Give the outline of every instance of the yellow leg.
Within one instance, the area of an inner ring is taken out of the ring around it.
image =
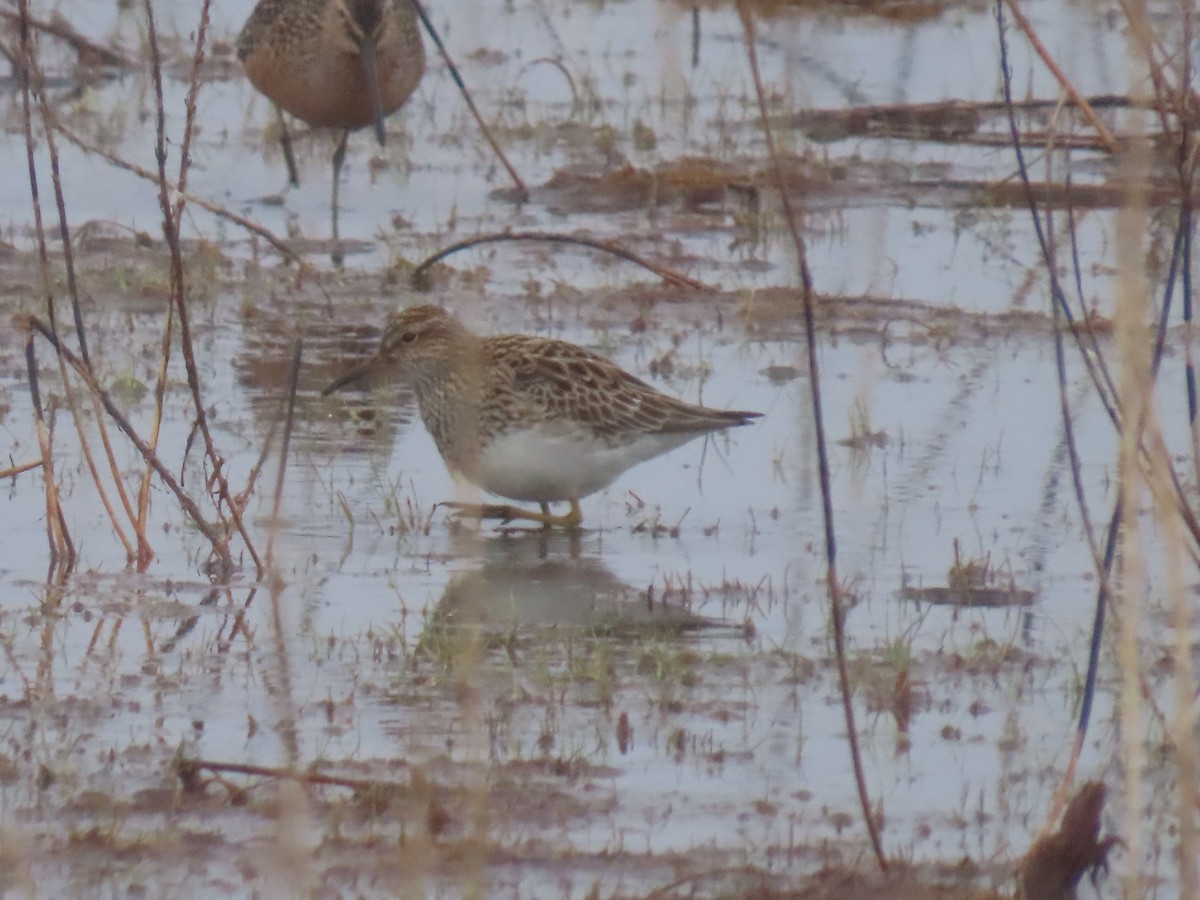
[[[541,512],[537,512],[506,504],[471,504],[452,502],[444,502],[437,504],[454,510],[458,515],[481,519],[498,519],[504,524],[514,521],[528,521],[541,523],[546,531],[557,525],[569,529],[577,529],[582,521],[582,513],[578,500],[570,499],[570,511],[563,515],[553,515],[550,511],[549,504],[545,502],[540,503]]]

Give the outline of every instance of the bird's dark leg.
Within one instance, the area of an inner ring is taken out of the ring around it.
[[[339,211],[340,173],[345,157],[350,132],[348,130],[343,133],[334,153],[332,162],[333,170],[333,177],[331,203],[333,249],[331,258],[334,265],[340,267],[343,262],[343,256],[339,233]]]
[[[292,140],[282,109],[276,105],[280,131],[280,144],[288,175],[288,184],[293,187],[299,187],[298,172],[294,155]]]

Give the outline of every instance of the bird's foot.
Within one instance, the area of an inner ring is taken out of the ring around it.
[[[544,530],[549,530],[555,526],[571,529],[577,529],[582,521],[582,513],[577,500],[570,500],[570,511],[563,515],[551,514],[548,503],[542,503],[540,512],[506,504],[476,504],[453,502],[441,502],[436,505],[451,509],[456,516],[479,519],[498,520],[503,524],[518,521],[526,521],[540,523]]]

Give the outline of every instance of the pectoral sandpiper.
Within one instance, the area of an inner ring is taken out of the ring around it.
[[[494,494],[514,500],[539,503],[540,512],[507,505],[451,505],[475,517],[525,521],[575,528],[582,522],[580,499],[610,485],[625,470],[712,431],[747,424],[760,413],[707,408],[669,397],[595,353],[565,341],[518,334],[479,337],[443,309],[427,305],[401,310],[390,317],[377,352],[369,361],[328,385],[325,395],[366,376],[387,374],[413,386],[422,418],[450,472]],[[571,505],[566,515],[551,515],[549,503],[566,501]]]
[[[333,157],[333,238],[337,242],[338,183],[350,131],[372,125],[381,146],[385,143],[384,118],[401,107],[413,93],[425,72],[425,57],[414,0],[259,0],[238,37],[237,53],[253,85],[280,108],[313,126],[341,129],[343,133]],[[289,178],[296,180],[293,164],[289,158]]]

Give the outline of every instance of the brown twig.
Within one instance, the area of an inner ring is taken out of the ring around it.
[[[294,344],[285,407],[283,436],[280,451],[279,465],[273,498],[272,517],[272,526],[270,530],[265,558],[268,572],[273,573],[273,561],[274,541],[278,526],[282,502],[284,482],[286,471],[291,437],[294,429],[295,417],[295,410],[302,356],[303,342],[298,338]]]
[[[185,279],[179,230],[184,201],[183,197],[190,160],[190,141],[194,126],[196,94],[199,88],[198,72],[203,56],[209,18],[210,0],[204,0],[201,8],[192,79],[187,99],[184,136],[180,146],[180,173],[176,183],[180,192],[174,204],[165,173],[166,157],[161,65],[153,9],[150,0],[144,4],[151,53],[150,59],[159,119],[156,144],[158,171],[159,201],[164,237],[169,249],[171,262],[170,289],[179,327],[180,344],[197,424],[204,442],[206,456],[210,462],[220,501],[224,504],[260,575],[264,568],[243,521],[239,504],[235,502],[223,469],[224,463],[210,430],[195,355],[185,288]]]
[[[44,78],[30,34],[27,0],[19,0],[20,43],[26,77],[22,83],[22,114],[28,172],[38,252],[39,275],[51,327],[57,335],[57,314],[45,228],[42,218],[37,170],[34,152],[35,142],[32,130],[32,100],[36,98],[40,114],[47,129],[47,144],[57,209],[60,220],[60,238],[64,247],[76,334],[88,368],[86,336],[74,273],[71,241],[58,163],[57,148],[49,131],[50,110],[45,97]],[[66,367],[59,359],[59,363],[68,408],[79,439],[81,452],[102,504],[129,559],[134,559],[135,552],[111,503],[92,450]],[[108,457],[109,468],[127,515],[132,514],[122,478],[101,416],[97,415],[98,429]]]
[[[13,466],[6,469],[0,469],[0,479],[11,478],[44,465],[44,460],[38,459]]]
[[[263,239],[283,257],[295,263],[307,274],[316,274],[314,267],[267,228],[251,219],[242,216],[215,202],[198,195],[179,191],[178,186],[168,180],[168,187],[171,192],[222,219],[226,220]],[[88,140],[60,120],[55,119],[52,126],[71,143],[84,152],[101,158],[113,165],[138,177],[157,184],[159,180],[159,174],[124,159]]]
[[[41,462],[45,487],[46,523],[50,554],[50,571],[57,569],[61,559],[65,572],[74,568],[76,556],[62,509],[54,474],[52,444],[52,425],[47,423],[42,407],[38,380],[36,359],[31,332],[26,338],[26,363],[37,438],[42,458]]]
[[[97,44],[75,30],[67,20],[57,15],[52,22],[24,14],[24,18],[31,27],[63,40],[81,55],[86,54],[93,55],[101,65],[106,65],[128,69],[133,67],[132,61],[110,48]],[[19,11],[5,9],[0,11],[0,17],[21,25],[23,14]]]
[[[1095,130],[1109,151],[1114,153],[1118,151],[1119,147],[1115,139],[1083,95],[1078,91],[1047,50],[1030,22],[1024,15],[1017,0],[1005,0],[1014,20],[1036,53],[1073,103],[1079,107],[1083,115]]]
[[[410,282],[416,290],[429,290],[427,274],[431,267],[451,255],[460,251],[488,243],[529,241],[576,245],[604,252],[634,263],[656,274],[666,282],[675,286],[696,290],[711,290],[706,285],[672,269],[653,263],[625,248],[614,241],[545,232],[514,232],[510,231],[475,236],[455,243],[437,252],[420,263],[410,275]]]

